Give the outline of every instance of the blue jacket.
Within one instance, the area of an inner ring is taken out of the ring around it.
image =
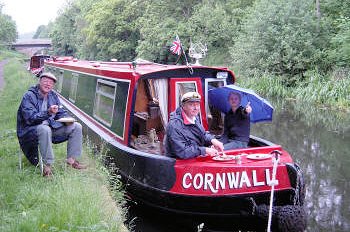
[[[229,142],[229,140],[236,140],[244,142],[249,142],[250,130],[250,116],[245,110],[241,105],[234,113],[231,108],[228,113],[225,115],[224,124],[224,131],[223,135],[221,139],[222,142],[225,143]]]
[[[205,155],[205,148],[211,144],[211,140],[215,138],[203,129],[202,125],[198,116],[196,117],[195,124],[186,124],[182,116],[182,110],[179,106],[175,111],[171,113],[169,122],[166,130],[165,147],[166,155],[172,157],[183,159],[187,159],[196,157],[201,155]]]
[[[54,128],[58,128],[64,125],[60,122],[54,121],[60,118],[64,117],[68,114],[63,108],[59,108],[58,112],[54,118],[47,111],[41,111],[41,106],[43,102],[43,98],[39,92],[39,84],[30,88],[24,95],[22,99],[21,103],[17,112],[17,136],[22,150],[28,159],[32,164],[36,165],[38,161],[37,159],[38,153],[38,145],[37,126],[45,120],[49,121],[48,122],[50,127]],[[56,93],[52,91],[48,92],[47,103],[49,108],[52,105],[56,105],[61,106],[60,102]],[[68,138],[62,137],[54,137],[53,140],[54,143],[58,143],[66,140]]]

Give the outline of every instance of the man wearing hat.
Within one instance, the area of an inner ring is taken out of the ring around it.
[[[75,159],[80,156],[82,152],[82,125],[76,122],[68,124],[64,124],[56,120],[69,116],[66,110],[64,110],[56,93],[52,90],[57,80],[53,74],[49,73],[42,73],[39,80],[39,84],[30,88],[24,95],[17,113],[17,134],[21,148],[28,160],[35,166],[38,162],[38,146],[44,163],[44,169],[43,176],[52,176],[52,171],[51,167],[54,161],[54,156],[52,148],[52,143],[59,143],[68,140],[67,149],[67,164],[76,169],[86,168]]]
[[[200,110],[200,105],[201,97],[199,93],[195,92],[188,92],[183,95],[181,99],[181,106],[171,113],[169,122],[166,130],[165,147],[166,155],[171,157],[183,159],[188,159],[200,156],[210,155],[213,156],[218,154],[218,151],[223,151],[223,144],[212,135],[205,131],[201,123],[198,115]]]

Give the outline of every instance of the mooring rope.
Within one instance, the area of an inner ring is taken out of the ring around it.
[[[273,207],[274,189],[274,187],[277,183],[276,179],[277,167],[279,162],[280,154],[282,154],[278,151],[272,151],[271,154],[275,154],[276,155],[272,157],[273,166],[272,177],[271,184],[270,182],[271,188],[270,201],[269,210],[268,223],[267,232],[270,232],[271,230],[272,215]]]

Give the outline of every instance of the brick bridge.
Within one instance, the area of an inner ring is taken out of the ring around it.
[[[35,54],[37,53],[41,53],[44,49],[50,49],[52,44],[52,43],[51,39],[18,39],[16,42],[11,45],[12,47],[13,48],[20,52],[24,53],[30,57]]]

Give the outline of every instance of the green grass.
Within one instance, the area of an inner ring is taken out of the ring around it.
[[[287,87],[283,84],[283,78],[279,76],[275,76],[267,74],[263,75],[256,75],[252,77],[245,77],[237,78],[237,83],[244,87],[253,89],[262,96],[269,98],[292,100],[300,104],[306,105],[305,103],[321,107],[331,108],[337,110],[348,112],[350,111],[350,71],[345,69],[341,76],[336,73],[331,73],[327,75],[322,75],[316,71],[310,71],[306,73],[303,81],[296,82],[295,86]]]
[[[23,157],[23,166],[20,171],[18,155],[20,151],[16,135],[16,112],[23,94],[31,85],[35,84],[37,80],[24,70],[23,58],[13,55],[3,70],[6,83],[5,88],[0,93],[0,216],[0,231],[87,231],[127,231],[122,223],[124,213],[119,204],[122,200],[122,193],[114,187],[110,188],[110,178],[116,178],[96,160],[92,158],[93,154],[92,150],[85,144],[82,162],[88,164],[88,170],[78,171],[65,166],[66,144],[54,145],[56,160],[54,167],[54,175],[52,179],[43,178],[37,168],[33,166]]]

